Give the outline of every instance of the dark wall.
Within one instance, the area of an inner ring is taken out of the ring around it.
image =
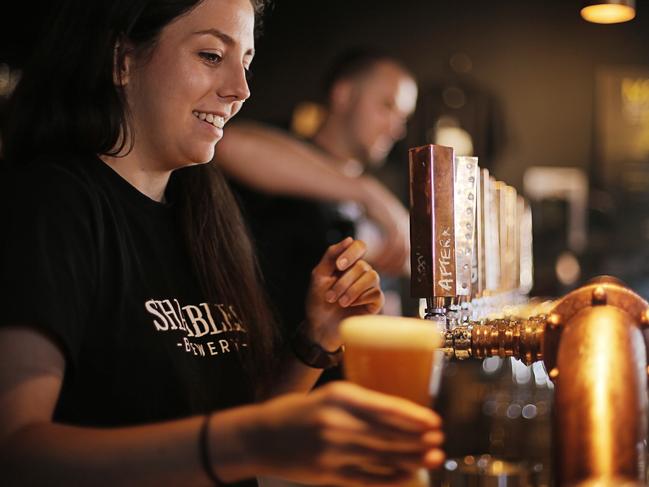
[[[520,187],[524,168],[530,165],[565,165],[589,168],[593,160],[593,127],[595,71],[603,65],[649,65],[649,1],[638,0],[638,17],[630,23],[607,26],[587,23],[579,17],[580,0],[402,0],[398,1],[356,0],[276,0],[266,16],[264,33],[257,45],[258,54],[253,66],[253,96],[241,115],[262,120],[286,120],[297,102],[318,97],[322,73],[335,55],[348,46],[379,46],[401,57],[414,72],[423,88],[449,75],[448,59],[458,51],[466,53],[473,62],[471,77],[480,87],[493,95],[502,109],[506,138],[498,153],[495,170],[498,177]],[[20,66],[47,25],[57,3],[39,0],[21,2],[6,2],[0,13],[0,61]]]
[[[497,177],[521,189],[524,170],[534,165],[572,166],[584,169],[596,183],[597,167],[595,144],[595,83],[597,70],[606,66],[636,65],[649,67],[649,2],[640,0],[636,19],[622,25],[600,25],[584,22],[579,15],[580,0],[403,0],[399,1],[337,0],[322,1],[278,0],[267,17],[265,33],[258,43],[258,54],[253,66],[253,96],[241,116],[273,121],[287,120],[296,102],[319,97],[320,78],[334,56],[347,46],[374,45],[387,49],[400,56],[415,73],[423,90],[450,78],[449,58],[455,53],[464,52],[471,58],[473,69],[467,77],[498,103],[504,133],[490,166]],[[591,208],[589,212],[589,249],[579,257],[581,272],[580,282],[595,274],[610,273],[618,276],[649,297],[648,264],[638,265],[639,260],[649,262],[649,236],[639,230],[649,226],[649,210],[638,208],[633,217],[620,203],[616,209],[604,214]],[[558,254],[565,249],[565,207],[556,218],[545,207],[535,212],[535,227],[536,291],[553,296],[566,291],[558,286],[553,268]],[[408,142],[397,147],[386,181],[396,181],[393,187],[403,194],[406,179],[404,162],[407,146],[427,143],[422,132],[413,130]]]
[[[448,60],[457,51],[467,53],[473,62],[472,77],[477,84],[492,94],[501,103],[507,143],[501,148],[495,169],[498,177],[520,187],[524,168],[531,165],[565,165],[589,168],[593,160],[593,129],[595,74],[597,68],[606,65],[649,65],[649,2],[639,1],[637,18],[629,23],[608,26],[587,23],[579,17],[579,0],[458,0],[450,1],[428,0],[375,1],[369,0],[332,0],[326,1],[278,0],[266,20],[265,33],[258,43],[258,54],[254,63],[253,96],[244,112],[245,116],[269,120],[286,119],[298,101],[318,97],[320,76],[336,53],[350,45],[376,45],[398,54],[413,70],[423,88],[449,75]]]
[[[253,64],[252,99],[247,102],[241,116],[265,121],[286,122],[297,102],[319,98],[321,77],[336,54],[350,46],[377,46],[400,56],[418,78],[423,91],[452,75],[448,60],[454,53],[463,52],[471,58],[473,69],[466,76],[477,88],[490,95],[500,108],[503,134],[490,165],[495,176],[521,189],[524,170],[531,165],[577,166],[592,174],[596,163],[594,128],[595,106],[595,77],[597,68],[614,65],[636,65],[649,67],[649,0],[638,0],[638,17],[630,22],[617,25],[598,25],[585,22],[579,16],[580,0],[404,0],[396,1],[362,0],[275,0],[265,19],[264,33],[257,45],[258,54]],[[649,228],[649,213],[643,205],[631,221],[624,208],[608,216],[604,232],[592,227],[589,242],[601,242],[588,273],[610,272],[623,277],[635,273],[645,281],[649,271],[629,261],[629,254],[644,259],[642,249],[649,249],[649,231],[640,235],[638,228]],[[19,2],[12,0],[0,8],[0,61],[21,67],[49,20],[59,1]],[[400,161],[387,167],[394,188],[403,194],[405,174],[403,163],[408,145],[418,145],[426,142],[421,132],[412,130],[410,139],[395,149],[393,160]],[[556,249],[543,240],[536,248],[548,248],[548,269],[552,270],[552,259],[565,244],[559,242]],[[616,229],[617,222],[628,219],[627,226]],[[623,256],[610,267],[612,254]],[[550,242],[558,239],[550,232]]]

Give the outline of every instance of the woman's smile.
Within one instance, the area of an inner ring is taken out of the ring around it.
[[[221,115],[214,114],[206,112],[193,111],[193,115],[199,119],[213,125],[213,126],[222,130],[226,122],[225,117]]]

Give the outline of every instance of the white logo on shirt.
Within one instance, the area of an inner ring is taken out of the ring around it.
[[[197,305],[189,305],[181,306],[177,299],[152,300],[145,301],[145,310],[154,317],[153,322],[156,331],[163,332],[175,331],[183,334],[182,341],[177,343],[185,352],[204,357],[224,354],[236,351],[241,347],[247,347],[245,331],[234,309],[231,305],[201,303]],[[196,340],[207,336],[208,339]]]

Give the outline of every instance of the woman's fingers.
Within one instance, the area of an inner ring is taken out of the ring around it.
[[[326,300],[331,303],[338,301],[341,306],[345,307],[350,305],[367,291],[373,288],[379,289],[380,280],[379,276],[365,260],[359,260],[342,275],[335,282],[325,296]]]
[[[425,454],[439,446],[429,446],[425,444],[421,435],[405,435],[370,426],[359,432],[341,431],[332,431],[328,436],[327,440],[336,445],[349,457],[352,453],[359,455],[382,457],[390,457],[401,463],[420,465]]]
[[[395,426],[378,421],[370,415],[365,415],[344,409],[338,405],[326,405],[319,413],[317,420],[323,431],[323,439],[333,444],[337,444],[342,447],[350,445],[371,449],[376,452],[412,454],[410,453],[422,454],[431,447],[432,438],[428,438],[420,431],[403,430],[399,425]]]
[[[345,248],[336,259],[336,270],[343,272],[350,268],[352,266],[364,256],[367,250],[366,244],[360,240],[354,240],[352,244]]]
[[[432,448],[441,446],[444,443],[445,437],[442,431],[437,430],[435,431],[429,431],[423,435],[422,440],[427,448]]]
[[[358,260],[362,258],[366,251],[366,246],[364,242],[348,237],[341,241],[328,247],[325,253],[320,261],[313,271],[313,274],[318,277],[330,277],[344,271],[355,264]]]
[[[320,277],[331,277],[337,270],[338,265],[337,261],[350,246],[354,245],[358,250],[359,246],[355,240],[350,237],[347,237],[341,241],[328,247],[323,256],[318,264],[313,270],[312,275]],[[357,250],[352,252],[357,252]]]
[[[327,465],[335,467],[347,464],[370,465],[370,464],[398,466],[402,468],[416,468],[423,465],[423,459],[432,450],[420,448],[415,451],[406,452],[393,449],[377,449],[358,443],[356,438],[348,437],[344,443],[337,444],[323,455],[323,462]]]
[[[434,448],[436,449],[432,449],[425,454],[423,458],[423,463],[426,468],[431,469],[435,469],[441,466],[445,458],[445,454],[443,450],[439,448]]]
[[[343,308],[364,306],[363,312],[376,313],[381,309],[384,303],[384,297],[380,289],[380,278],[378,274],[362,257],[367,249],[362,241],[346,239],[341,242],[330,247],[318,266],[314,270],[314,276],[321,286],[324,285],[326,290],[324,297],[326,302],[332,304],[337,302]]]
[[[385,297],[380,288],[373,288],[368,290],[356,299],[351,305],[357,310],[357,314],[376,314],[382,309],[385,303]]]
[[[403,430],[416,433],[423,433],[432,430],[439,430],[441,426],[441,418],[430,409],[401,398],[366,389],[348,382],[336,382],[319,389],[319,393],[325,395],[325,400],[331,404],[340,406],[356,415]]]
[[[421,462],[421,457],[429,450],[437,445],[430,445],[430,439],[425,440],[423,434],[399,431],[376,422],[369,423],[356,417],[349,422],[343,421],[336,425],[329,426],[323,431],[324,439],[331,444],[335,444],[344,449],[354,448],[356,453],[362,452],[365,454],[402,456],[410,461]]]
[[[350,383],[340,382],[327,385],[306,396],[289,395],[270,401],[265,406],[267,413],[256,430],[261,436],[249,439],[254,444],[267,444],[266,438],[276,443],[272,449],[264,448],[261,461],[276,475],[319,483],[328,483],[348,485],[393,485],[410,477],[418,468],[439,466],[444,458],[439,446],[443,440],[438,417],[432,411],[406,400],[371,391]],[[297,450],[290,445],[301,444]]]

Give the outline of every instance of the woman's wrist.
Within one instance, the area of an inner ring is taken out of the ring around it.
[[[323,369],[333,367],[339,364],[342,357],[343,350],[342,345],[339,341],[322,337],[319,337],[310,330],[309,322],[306,320],[298,325],[290,340],[291,348],[298,359],[309,367]]]
[[[317,322],[316,320],[307,318],[299,324],[297,329],[305,339],[316,344],[328,352],[333,352],[339,349],[342,344],[339,334],[332,332],[329,328],[331,327],[326,323],[313,324]]]
[[[210,459],[213,471],[220,480],[227,483],[253,478],[261,474],[265,474],[263,466],[263,445],[258,444],[257,439],[262,428],[261,422],[260,405],[250,405],[236,408],[213,414],[210,420],[208,434]]]
[[[208,413],[204,418],[199,431],[199,449],[200,459],[204,472],[211,482],[213,486],[218,487],[225,485],[217,475],[215,471],[211,455],[210,426],[211,420],[215,413]]]

